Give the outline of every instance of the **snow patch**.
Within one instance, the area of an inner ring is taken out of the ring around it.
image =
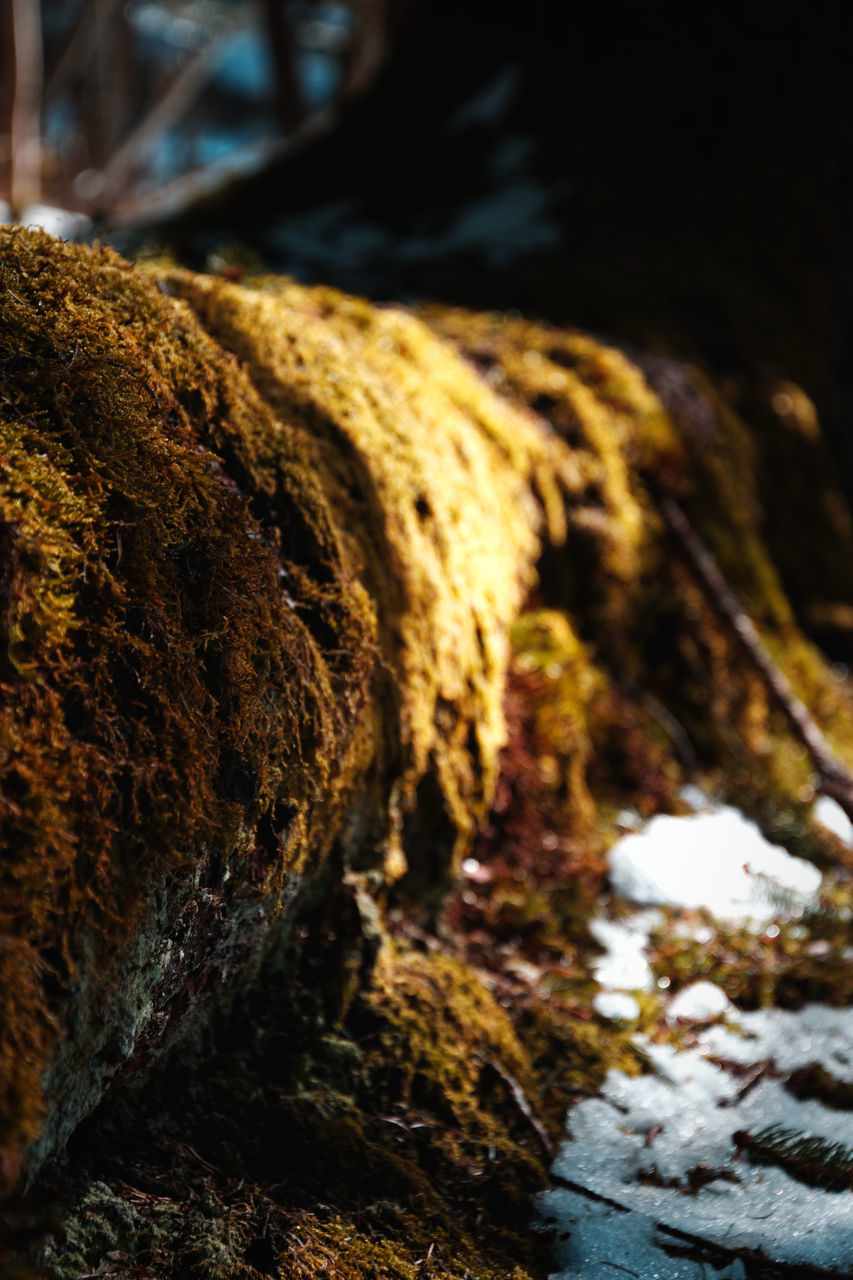
[[[651,929],[664,920],[661,914],[655,910],[636,914],[626,921],[591,920],[589,928],[594,938],[604,949],[604,954],[591,960],[591,967],[600,986],[608,990],[625,991],[650,991],[654,989],[654,977],[645,954]]]
[[[816,1061],[835,1074],[842,1054],[853,1051],[853,1011],[812,1006],[796,1013],[774,1009],[743,1016],[747,1036],[717,1027],[704,1034],[697,1049],[681,1050],[635,1038],[646,1054],[650,1073],[636,1078],[611,1070],[599,1098],[579,1104],[569,1115],[569,1137],[555,1160],[554,1174],[641,1217],[646,1234],[650,1223],[686,1233],[726,1249],[741,1251],[762,1249],[778,1262],[842,1270],[853,1265],[849,1191],[827,1192],[794,1179],[785,1169],[741,1157],[733,1135],[741,1129],[754,1133],[775,1124],[853,1148],[853,1113],[831,1110],[814,1100],[798,1101],[771,1072],[744,1090],[742,1074],[722,1069],[709,1056],[758,1065],[768,1056],[779,1074]],[[600,1204],[579,1192],[568,1202],[561,1191],[546,1193],[541,1205],[570,1230],[583,1220],[582,1240],[619,1257],[602,1228]],[[667,1276],[656,1253],[653,1268],[639,1273]],[[690,1174],[702,1173],[699,1192],[691,1192]],[[578,1263],[565,1257],[567,1268]]]
[[[849,847],[853,847],[853,823],[838,803],[830,797],[821,795],[815,803],[812,810],[812,816],[815,821],[838,837]]]
[[[641,1012],[640,1006],[634,997],[626,992],[618,991],[602,991],[597,994],[593,1000],[593,1010],[601,1016],[612,1021],[632,1021],[638,1018]]]
[[[793,914],[809,905],[821,884],[820,872],[811,864],[766,841],[757,827],[734,808],[722,807],[716,810],[680,817],[661,815],[651,819],[644,831],[622,837],[610,850],[610,879],[614,891],[634,902],[694,909],[705,908],[721,921],[760,929],[771,919]]]
[[[727,997],[722,989],[710,982],[702,980],[695,982],[684,988],[672,999],[667,1011],[667,1019],[671,1021],[680,1020],[691,1020],[697,1022],[707,1022],[727,1014],[735,1014],[736,1010]]]
[[[57,207],[41,204],[32,204],[23,209],[20,218],[20,223],[27,228],[40,229],[57,238],[71,240],[79,239],[91,226],[91,221],[86,215]]]

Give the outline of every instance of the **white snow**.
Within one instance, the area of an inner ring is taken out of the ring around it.
[[[58,238],[73,239],[83,234],[92,223],[86,215],[56,207],[42,204],[32,204],[23,209],[20,219],[21,224],[26,227],[40,229]]]
[[[682,989],[670,1002],[667,1012],[667,1017],[669,1021],[690,1020],[697,1022],[707,1022],[727,1014],[734,1014],[736,1011],[722,989],[708,981],[701,980],[693,983]]]
[[[681,1050],[636,1039],[646,1052],[651,1072],[638,1078],[609,1072],[601,1097],[578,1105],[569,1116],[569,1141],[562,1146],[554,1166],[554,1173],[649,1220],[735,1250],[764,1249],[773,1259],[791,1265],[811,1265],[840,1270],[853,1264],[850,1192],[826,1192],[793,1179],[784,1169],[739,1158],[733,1136],[738,1129],[755,1132],[774,1124],[853,1147],[853,1113],[830,1110],[817,1101],[797,1101],[777,1078],[767,1077],[744,1091],[742,1078],[708,1061],[708,1053],[745,1062],[760,1062],[768,1053],[780,1073],[818,1060],[835,1074],[840,1046],[853,1046],[853,1011],[814,1007],[779,1018],[777,1009],[745,1016],[752,1039],[718,1027],[704,1037],[700,1049]],[[672,1186],[650,1185],[639,1177],[640,1171],[657,1170],[656,1183],[678,1180],[702,1164],[721,1174],[693,1195]],[[573,1221],[586,1212],[588,1233],[594,1235],[600,1204],[585,1211],[580,1193],[567,1208]],[[544,1197],[543,1207],[555,1214],[561,1202],[553,1191]]]
[[[610,1205],[592,1200],[567,1188],[555,1188],[542,1196],[541,1205],[545,1218],[555,1220],[560,1224],[555,1258],[564,1270],[559,1274],[568,1280],[615,1280],[626,1273],[641,1280],[709,1280],[709,1273],[716,1280],[745,1280],[746,1273],[739,1259],[719,1270],[708,1271],[700,1262],[668,1255],[660,1246],[684,1243],[660,1231],[652,1220],[637,1213],[627,1213]]]
[[[600,986],[605,989],[627,991],[652,991],[655,985],[653,974],[645,954],[651,928],[663,919],[658,911],[636,913],[631,919],[625,921],[591,920],[589,928],[594,938],[605,950],[603,955],[592,959],[591,967]]]
[[[849,847],[853,847],[853,825],[847,815],[838,803],[829,796],[821,796],[816,801],[812,810],[812,815],[815,821],[837,836]]]
[[[704,907],[723,922],[761,928],[768,921],[808,906],[820,887],[821,873],[811,864],[766,841],[759,829],[734,808],[724,807],[683,817],[660,815],[651,820],[643,831],[622,837],[610,850],[610,879],[614,891],[633,902],[696,909]]]
[[[601,991],[593,999],[593,1008],[600,1016],[613,1021],[631,1021],[639,1017],[641,1012],[639,1004],[633,996],[625,992],[619,991]]]
[[[784,1088],[784,1076],[798,1067],[818,1062],[839,1081],[853,1082],[853,1010],[811,1006],[796,1012],[776,1009],[741,1014],[718,986],[701,979],[682,989],[666,1006],[666,1021],[695,1029],[690,1049],[655,1043],[636,1032],[632,1038],[647,1060],[647,1071],[637,1078],[610,1071],[600,1096],[578,1104],[567,1118],[568,1137],[553,1166],[558,1184],[540,1198],[542,1217],[557,1230],[555,1280],[603,1280],[625,1270],[643,1280],[706,1280],[708,1264],[670,1252],[688,1236],[736,1253],[757,1250],[790,1267],[811,1266],[853,1275],[852,1193],[828,1191],[803,1184],[778,1165],[753,1163],[732,1139],[738,1129],[756,1133],[772,1124],[853,1148],[853,1112],[830,1110],[817,1100],[798,1100]],[[720,923],[779,933],[771,921],[803,915],[821,885],[817,869],[765,840],[757,828],[734,809],[713,807],[698,790],[683,797],[697,811],[685,818],[657,817],[638,833],[623,836],[610,851],[611,886],[617,894],[643,907],[620,919],[594,919],[589,928],[605,952],[590,963],[601,989],[592,1004],[598,1014],[616,1021],[634,1021],[641,1010],[632,992],[656,991],[666,1001],[667,978],[656,984],[646,956],[650,932],[667,921],[661,906],[687,910],[706,908]],[[673,939],[685,932],[694,942],[712,943],[714,923],[676,916],[670,923]],[[734,1257],[729,1265],[712,1272],[718,1280],[745,1280],[744,1264]],[[823,804],[814,815],[841,835],[839,816]]]

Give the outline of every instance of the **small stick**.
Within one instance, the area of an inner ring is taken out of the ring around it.
[[[805,706],[793,691],[786,677],[770,656],[754,624],[743,610],[736,596],[723,576],[712,555],[675,500],[667,496],[661,500],[660,507],[667,524],[679,540],[689,562],[718,612],[731,629],[747,656],[759,673],[766,687],[786,717],[794,734],[807,751],[818,777],[819,790],[836,801],[853,822],[853,776],[844,764],[835,757],[819,727]]]
[[[212,34],[209,40],[197,50],[177,73],[169,86],[104,164],[100,175],[107,203],[128,179],[133,170],[141,166],[159,138],[169,130],[200,94],[230,39],[239,26],[238,22],[230,22]]]
[[[37,202],[41,197],[41,132],[40,119],[43,81],[43,57],[40,0],[9,0],[3,42],[6,47],[3,58],[7,81],[7,125],[9,149],[9,200],[14,214],[19,217],[26,204]]]
[[[552,1159],[554,1154],[554,1148],[543,1125],[535,1114],[526,1097],[520,1084],[513,1076],[494,1060],[490,1059],[482,1059],[498,1076],[507,1087],[518,1109],[534,1131],[542,1146],[548,1159]]]

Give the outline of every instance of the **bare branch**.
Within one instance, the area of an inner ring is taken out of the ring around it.
[[[16,216],[27,204],[39,201],[41,194],[41,135],[40,118],[43,78],[43,56],[41,18],[39,0],[7,0],[7,15],[8,47],[6,69],[8,77],[9,199]]]
[[[101,203],[107,208],[112,202],[112,196],[144,161],[155,142],[179,120],[201,92],[227,42],[234,34],[237,24],[229,23],[213,35],[209,41],[190,58],[177,74],[169,87],[110,157],[101,171]]]
[[[95,0],[85,0],[80,8],[76,22],[70,30],[52,68],[47,76],[44,93],[44,101],[53,101],[78,84],[87,73],[95,51],[95,25],[96,9]],[[106,0],[108,7],[106,15],[100,9],[100,16],[112,19],[112,11],[119,8],[122,0]]]
[[[339,120],[339,113],[331,108],[311,115],[289,138],[270,137],[244,147],[231,157],[196,169],[149,192],[133,194],[109,209],[109,226],[138,230],[142,227],[153,227],[163,222],[179,219],[206,202],[221,198],[230,185],[252,175],[261,173],[286,156],[296,155],[310,143],[332,131]]]
[[[296,72],[297,52],[292,30],[286,14],[287,5],[281,0],[261,0],[260,9],[268,38],[275,76],[275,106],[280,126],[285,134],[289,134],[301,124],[305,114]]]
[[[374,81],[387,55],[388,49],[388,31],[387,0],[363,0],[359,6],[359,18],[357,31],[350,50],[343,93],[345,97],[360,96]]]
[[[805,706],[793,691],[787,678],[771,658],[755,626],[743,610],[736,596],[723,576],[713,557],[678,504],[670,497],[664,497],[660,504],[663,516],[680,543],[689,562],[718,612],[729,626],[746,654],[762,678],[766,688],[786,717],[793,732],[807,751],[818,778],[820,790],[837,801],[853,822],[853,776],[844,764],[835,757],[821,730]]]

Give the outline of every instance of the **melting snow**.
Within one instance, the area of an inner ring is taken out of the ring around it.
[[[779,1165],[753,1163],[733,1139],[738,1130],[755,1133],[774,1125],[853,1149],[853,1113],[829,1109],[817,1100],[799,1100],[783,1087],[786,1073],[817,1062],[837,1080],[853,1083],[853,1010],[811,1006],[796,1012],[776,1009],[741,1014],[714,983],[696,980],[667,1003],[666,1021],[693,1024],[694,1047],[681,1050],[634,1035],[648,1063],[648,1073],[636,1078],[610,1071],[600,1097],[580,1103],[568,1116],[568,1138],[554,1163],[555,1186],[541,1198],[542,1217],[557,1227],[557,1280],[602,1280],[624,1271],[645,1280],[704,1280],[705,1265],[683,1251],[692,1242],[730,1251],[730,1263],[714,1267],[715,1280],[743,1280],[747,1272],[737,1255],[760,1249],[772,1260],[794,1267],[809,1265],[848,1275],[853,1267],[853,1204],[850,1191],[826,1191],[804,1184]],[[600,1016],[628,1022],[641,1013],[631,992],[651,992],[656,987],[646,954],[650,931],[666,918],[657,907],[709,910],[721,923],[760,930],[772,920],[801,915],[821,886],[817,869],[765,840],[755,826],[732,808],[713,808],[697,793],[703,811],[684,818],[656,817],[640,833],[623,836],[611,850],[611,884],[616,893],[646,908],[620,920],[595,919],[589,928],[606,953],[591,962],[601,989],[593,1004]],[[837,813],[820,801],[813,816],[845,839]],[[700,926],[709,943],[715,930]]]
[[[650,991],[654,988],[654,977],[645,953],[651,929],[664,918],[658,912],[637,913],[630,921],[612,921],[597,919],[590,922],[590,931],[595,939],[604,949],[604,955],[594,958],[591,966],[601,987],[609,990]]]
[[[610,877],[613,890],[634,902],[696,909],[704,907],[721,921],[761,928],[767,921],[794,908],[807,906],[820,886],[821,875],[813,865],[766,841],[756,826],[735,809],[725,807],[684,817],[659,816],[652,819],[644,831],[622,837],[610,851]]]
[[[708,1055],[744,1062],[758,1062],[768,1055],[780,1074],[816,1061],[837,1070],[839,1049],[849,1055],[847,1069],[853,1068],[853,1012],[814,1007],[779,1018],[776,1010],[742,1017],[748,1036],[717,1027],[701,1038],[699,1048],[683,1051],[637,1039],[647,1053],[651,1072],[638,1078],[610,1072],[601,1097],[578,1105],[569,1116],[569,1137],[555,1161],[554,1173],[578,1189],[558,1188],[542,1197],[542,1210],[573,1233],[563,1259],[569,1269],[584,1263],[582,1272],[565,1272],[591,1280],[599,1274],[586,1263],[621,1262],[625,1257],[611,1234],[603,1236],[587,1259],[588,1241],[602,1224],[601,1201],[591,1200],[579,1188],[640,1215],[644,1234],[665,1227],[734,1251],[762,1249],[777,1262],[842,1270],[853,1265],[850,1191],[827,1192],[797,1181],[781,1168],[740,1159],[733,1135],[740,1130],[755,1132],[774,1124],[853,1147],[853,1114],[825,1108],[819,1101],[797,1101],[777,1078],[760,1078],[752,1088],[744,1088],[744,1078],[712,1063]],[[654,1268],[662,1278],[701,1276],[701,1270],[666,1271],[664,1254],[654,1258]],[[717,1175],[692,1194],[687,1176],[690,1170]],[[639,1268],[642,1277],[653,1273]]]
[[[813,819],[838,837],[849,847],[853,847],[853,825],[847,815],[838,803],[829,796],[820,796],[815,803],[812,812]]]
[[[721,1017],[722,1015],[735,1013],[734,1007],[720,988],[708,981],[697,981],[682,989],[670,1002],[666,1016],[670,1020],[690,1020],[698,1022],[705,1022]]]
[[[593,1008],[600,1016],[613,1021],[631,1021],[639,1017],[641,1012],[640,1006],[634,997],[627,993],[619,991],[602,991],[597,994],[593,1000]]]

